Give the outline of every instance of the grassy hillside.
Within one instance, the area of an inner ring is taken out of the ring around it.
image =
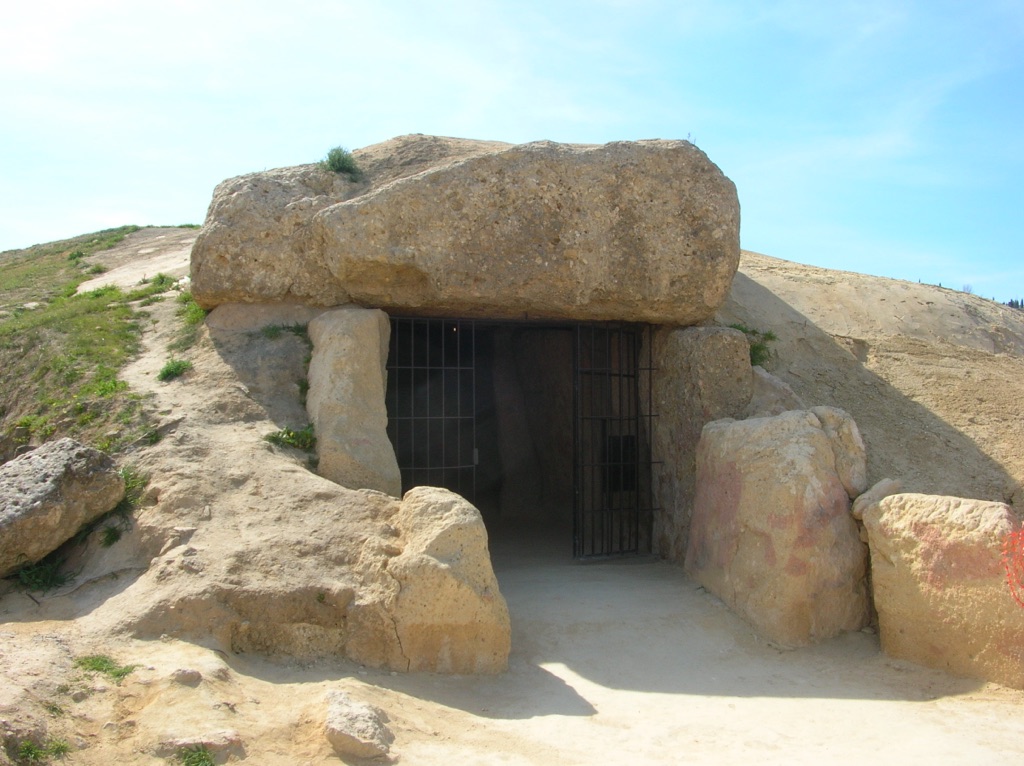
[[[79,284],[104,270],[90,260],[94,254],[114,246],[141,227],[126,226],[0,254],[0,459],[9,459],[19,446],[69,435],[113,453],[140,439],[156,438],[139,399],[118,376],[119,369],[138,351],[140,323],[146,320],[145,306],[160,299],[173,285],[172,279],[159,274],[129,293],[112,286],[76,295]]]

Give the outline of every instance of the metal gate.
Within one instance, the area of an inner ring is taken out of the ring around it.
[[[652,418],[651,371],[641,366],[644,337],[649,327],[575,325],[572,361],[573,391],[573,556],[579,559],[649,553],[654,506],[651,485],[650,429]],[[477,440],[477,324],[472,320],[407,318],[392,317],[387,372],[388,435],[395,450],[404,490],[423,485],[446,487],[476,504],[479,455]]]
[[[653,414],[650,370],[641,370],[641,354],[645,330],[634,327],[580,326],[576,327],[574,349],[574,557],[581,559],[650,552],[654,504],[651,489],[650,427]]]
[[[477,459],[476,428],[475,323],[471,320],[392,318],[387,373],[388,435],[394,448],[401,475],[403,492],[415,486],[427,485],[448,488],[475,504]]]

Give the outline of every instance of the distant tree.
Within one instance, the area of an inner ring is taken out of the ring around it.
[[[1024,309],[1024,301],[1017,299],[1011,299],[1006,305],[1012,308],[1017,309]]]

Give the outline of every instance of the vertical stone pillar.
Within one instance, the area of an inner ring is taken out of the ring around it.
[[[387,314],[379,310],[348,306],[320,314],[309,325],[309,335],[314,346],[308,376],[307,410],[316,432],[320,475],[351,489],[375,489],[396,497],[401,496],[401,478],[394,451],[386,431],[388,418],[385,401],[386,367],[390,333],[390,322]]]
[[[697,445],[704,425],[716,419],[741,417],[751,397],[752,381],[748,342],[744,334],[734,329],[715,327],[661,328],[655,332],[652,343],[654,430],[652,437],[654,468],[654,491],[661,510],[655,515],[653,549],[662,557],[679,564],[684,560],[696,486],[696,459]]]

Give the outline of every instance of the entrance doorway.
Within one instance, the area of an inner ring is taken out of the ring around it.
[[[553,534],[571,535],[573,556],[580,559],[650,552],[653,503],[649,441],[651,418],[650,374],[641,365],[646,328],[622,325],[502,323],[479,320],[393,317],[391,323],[387,392],[388,430],[402,476],[403,492],[417,485],[445,486],[478,506],[489,526],[542,525]]]

